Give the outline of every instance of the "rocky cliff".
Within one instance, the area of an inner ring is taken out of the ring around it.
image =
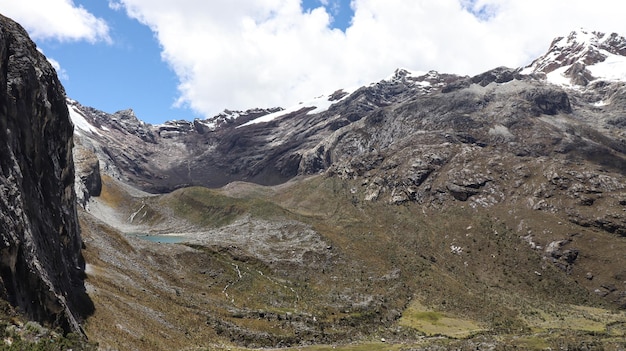
[[[83,281],[84,262],[81,255],[82,244],[77,220],[72,153],[73,127],[68,116],[64,91],[52,67],[30,39],[22,27],[0,14],[0,295],[30,318],[71,331],[80,331],[80,315],[89,311],[92,306],[85,292]]]

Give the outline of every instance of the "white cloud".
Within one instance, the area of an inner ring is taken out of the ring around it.
[[[122,9],[123,7],[124,6],[120,3],[114,0],[109,0],[108,4],[109,8],[115,11],[118,11]]]
[[[626,26],[617,0],[597,0],[592,3],[585,0],[385,0],[351,0],[351,6],[355,12],[351,25],[345,32],[330,29],[332,17],[323,6],[305,13],[298,0],[117,0],[113,3],[123,4],[129,14],[152,28],[163,48],[162,57],[174,69],[180,80],[180,102],[207,116],[213,115],[225,108],[239,109],[277,105],[286,106],[339,88],[364,84],[386,77],[397,67],[424,70],[434,69],[447,73],[475,74],[500,65],[515,67],[527,64],[534,58],[546,51],[552,38],[580,27],[603,31],[615,31],[626,34]],[[337,2],[325,0],[329,5]]]
[[[42,40],[53,39],[61,41],[70,41],[83,40],[94,42],[102,40],[110,43],[109,28],[104,20],[93,15],[81,6],[76,6],[72,0],[8,0],[0,2],[0,13],[18,22],[28,31],[30,36],[36,40]]]

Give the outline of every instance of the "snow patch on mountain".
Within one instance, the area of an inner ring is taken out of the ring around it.
[[[237,128],[259,123],[263,123],[272,121],[280,117],[305,109],[311,109],[305,114],[317,114],[327,111],[332,105],[345,99],[353,93],[357,91],[358,87],[338,90],[331,94],[319,96],[311,100],[297,104],[286,109],[260,117],[238,126]],[[439,73],[435,71],[417,71],[404,68],[398,68],[389,76],[384,79],[380,82],[374,82],[369,85],[372,87],[381,84],[389,85],[389,83],[403,85],[406,87],[417,88],[419,93],[424,94],[428,93],[437,87],[441,87],[443,84]]]
[[[286,109],[257,118],[253,120],[247,122],[237,127],[238,128],[254,124],[269,122],[277,118],[282,116],[299,110],[306,107],[307,106],[297,105]]]
[[[610,54],[609,53],[604,61],[588,67],[587,68],[591,73],[595,77],[601,77],[606,80],[615,81],[626,81],[626,57]]]
[[[574,86],[571,81],[571,78],[567,77],[565,73],[569,68],[569,66],[563,66],[565,67],[560,67],[551,72],[546,75],[547,79],[547,81],[553,84],[562,86],[567,87],[572,87]]]
[[[321,95],[308,101],[300,103],[280,111],[269,114],[263,116],[247,122],[237,127],[238,128],[254,124],[270,122],[282,116],[305,109],[311,109],[306,114],[315,114],[325,112],[334,104],[344,99],[357,89],[342,89],[331,94],[325,95]],[[336,99],[338,92],[342,92],[341,97]]]
[[[81,112],[74,106],[68,101],[67,105],[70,117],[73,124],[75,133],[80,133],[80,131],[101,135],[99,131],[87,121]]]

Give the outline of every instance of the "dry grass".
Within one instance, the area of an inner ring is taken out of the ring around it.
[[[536,331],[556,330],[557,329],[596,333],[606,333],[615,336],[625,336],[623,327],[621,328],[626,321],[626,314],[622,311],[617,311],[594,307],[573,305],[561,305],[556,308],[551,308],[550,310],[530,311],[526,314],[525,319],[530,326]],[[611,327],[616,325],[616,329]]]
[[[408,345],[406,344],[392,344],[378,341],[380,342],[365,342],[346,345],[339,344],[329,345],[310,345],[277,349],[275,348],[266,348],[265,351],[295,351],[293,350],[302,351],[393,351],[406,350]],[[249,351],[252,349],[235,347],[230,345],[215,345],[205,350],[218,351]]]
[[[399,321],[399,325],[415,329],[429,336],[441,335],[454,338],[465,338],[477,333],[485,331],[485,329],[480,327],[476,322],[447,315],[443,313],[430,310],[425,307],[419,302],[414,302],[404,311],[402,317]]]
[[[285,210],[274,204],[261,198],[235,198],[222,195],[219,191],[201,187],[193,187],[178,190],[159,199],[158,203],[151,204],[162,211],[163,208],[170,209],[172,215],[179,217],[188,221],[192,224],[199,227],[221,227],[231,223],[236,219],[246,214],[261,218],[266,218],[283,217],[288,215]]]
[[[136,200],[126,192],[123,189],[116,185],[115,181],[109,176],[105,174],[101,175],[102,183],[102,190],[99,199],[100,199],[110,206],[114,208],[119,208],[122,206],[126,206],[133,203]]]

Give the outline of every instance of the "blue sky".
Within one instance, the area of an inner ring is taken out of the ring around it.
[[[583,0],[371,0],[18,0],[0,1],[0,12],[22,24],[45,54],[55,62],[69,97],[89,106],[109,112],[132,108],[140,119],[155,124],[174,119],[208,118],[226,109],[241,110],[258,107],[289,107],[341,88],[354,88],[388,77],[396,68],[473,75],[498,66],[518,67],[526,65],[547,50],[551,40],[580,28],[626,34],[626,24],[620,11],[606,11],[616,6],[616,0],[595,0],[592,6]]]
[[[158,42],[150,28],[127,16],[125,12],[112,10],[105,1],[83,1],[74,2],[97,16],[106,20],[110,29],[111,42],[102,41],[91,43],[83,41],[61,42],[55,39],[37,40],[37,44],[46,55],[59,62],[63,70],[61,79],[68,96],[84,105],[90,106],[111,113],[124,109],[132,108],[140,119],[153,123],[159,123],[166,120],[179,119],[193,120],[202,116],[185,107],[174,107],[178,93],[177,87],[178,79],[175,73],[161,58],[161,49]]]
[[[63,70],[60,75],[68,96],[84,105],[91,106],[110,113],[131,107],[140,119],[152,123],[160,123],[167,120],[180,119],[190,120],[206,117],[186,106],[176,106],[178,78],[167,62],[162,60],[160,44],[151,29],[137,20],[129,17],[124,11],[111,9],[106,1],[75,0],[73,4],[84,8],[96,16],[105,20],[109,24],[111,43],[104,41],[93,43],[83,41],[71,42],[60,42],[54,39],[37,40],[38,45],[46,55],[59,62]],[[348,27],[353,14],[349,0],[332,0],[325,3],[319,0],[303,0],[302,5],[304,12],[325,6],[333,17],[330,27],[344,31]],[[237,109],[237,105],[224,108]]]
[[[303,10],[310,11],[321,6],[324,6],[332,17],[330,25],[331,28],[335,28],[344,31],[349,27],[352,17],[354,13],[350,5],[350,0],[328,0],[324,1],[316,0],[303,0],[302,3]]]

